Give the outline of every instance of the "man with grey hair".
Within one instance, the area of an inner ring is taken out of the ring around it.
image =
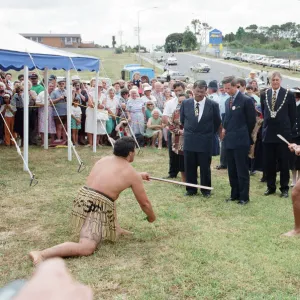
[[[248,154],[250,149],[250,145],[253,144],[251,136],[253,130],[256,122],[256,114],[254,105],[252,99],[240,92],[238,88],[238,81],[234,76],[230,76],[223,79],[224,90],[229,94],[230,98],[225,101],[225,116],[223,126],[222,138],[224,141],[224,147],[226,151],[229,178],[231,189],[231,196],[225,201],[238,201],[238,204],[243,205],[247,204],[249,201],[249,189],[250,183]]]
[[[261,105],[264,121],[262,131],[262,135],[264,150],[264,170],[266,174],[267,184],[267,190],[265,193],[266,196],[276,193],[276,184],[277,162],[280,173],[280,183],[281,197],[287,198],[288,196],[290,174],[289,173],[289,152],[287,146],[276,136],[279,134],[289,141],[291,141],[292,135],[292,129],[295,123],[296,117],[296,104],[294,94],[285,88],[281,87],[282,77],[279,72],[273,72],[270,76],[271,88],[261,95]]]

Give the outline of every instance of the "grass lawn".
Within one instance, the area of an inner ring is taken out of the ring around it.
[[[105,241],[91,257],[65,259],[70,271],[76,279],[90,286],[94,291],[96,299],[140,299],[144,300],[181,299],[299,299],[300,277],[300,269],[298,264],[300,240],[296,238],[288,239],[279,235],[293,228],[293,220],[291,200],[281,199],[277,196],[263,197],[265,185],[259,182],[259,173],[251,179],[251,203],[244,208],[232,203],[225,203],[224,199],[229,195],[229,185],[226,171],[217,171],[212,168],[213,197],[205,201],[201,196],[186,199],[183,187],[156,182],[144,184],[157,216],[157,222],[150,224],[144,220],[145,216],[141,211],[130,190],[123,192],[117,202],[117,208],[120,224],[135,233],[132,237],[123,238],[114,244]],[[0,147],[0,204],[1,208],[0,229],[0,286],[18,278],[29,278],[34,269],[26,254],[33,249],[42,249],[70,239],[76,241],[77,237],[71,234],[69,223],[72,203],[78,189],[83,185],[92,166],[100,157],[111,153],[111,149],[107,147],[100,148],[96,155],[89,149],[79,147],[78,152],[87,166],[85,171],[78,173],[76,159],[68,163],[66,149],[51,149],[47,151],[36,147],[30,147],[29,154],[30,167],[40,181],[36,187],[29,187],[29,175],[22,171],[22,161],[14,149]],[[168,174],[168,154],[166,149],[161,150],[146,149],[135,159],[134,166],[140,171],[149,171],[153,177],[162,177]],[[105,50],[89,50],[91,55],[98,53],[103,60],[108,76],[118,80],[121,68],[125,63],[134,63],[134,57],[127,54],[117,55]],[[213,167],[219,162],[217,157],[213,162]]]
[[[157,215],[157,221],[152,224],[147,223],[131,191],[124,191],[117,202],[117,208],[120,224],[135,233],[132,237],[123,238],[114,244],[105,241],[91,257],[66,259],[67,266],[76,279],[92,287],[96,299],[278,299],[299,299],[300,278],[299,257],[300,240],[296,238],[284,238],[279,235],[293,228],[291,200],[281,200],[278,196],[263,197],[264,184],[259,183],[259,173],[251,179],[251,203],[244,208],[232,203],[225,203],[224,199],[229,195],[229,186],[226,171],[217,171],[213,168],[212,173],[214,191],[211,199],[205,200],[199,196],[187,199],[183,196],[185,188],[156,182],[144,183]],[[72,201],[79,187],[83,185],[92,166],[99,157],[112,153],[110,147],[103,147],[95,154],[85,148],[78,148],[78,152],[87,166],[85,171],[77,173],[77,161],[67,162],[67,149],[52,149],[47,151],[36,148],[30,148],[30,165],[39,180],[39,185],[29,188],[29,177],[22,169],[21,160],[13,149],[1,148],[0,190],[1,196],[0,251],[0,286],[16,278],[28,278],[34,269],[26,254],[33,249],[42,249],[71,239],[76,241],[76,236],[72,236],[69,224]],[[134,164],[137,170],[150,172],[152,176],[161,177],[167,175],[168,165],[168,154],[166,149],[161,150],[145,149],[142,154],[138,155]],[[213,162],[214,167],[218,161],[216,157]]]

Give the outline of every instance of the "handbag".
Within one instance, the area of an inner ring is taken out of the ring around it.
[[[97,113],[97,120],[106,121],[109,119],[108,114],[108,112],[104,110],[98,110]]]

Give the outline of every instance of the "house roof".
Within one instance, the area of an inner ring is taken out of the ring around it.
[[[47,34],[39,33],[41,34],[31,33],[21,33],[19,34],[25,37],[59,37],[57,38],[70,37],[81,38],[81,35],[79,34],[53,34],[49,33],[51,34]]]

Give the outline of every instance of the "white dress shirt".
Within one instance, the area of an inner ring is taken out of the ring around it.
[[[176,109],[178,104],[178,99],[176,98],[174,98],[166,102],[163,112],[163,116],[166,116],[171,117],[173,113]]]
[[[199,103],[199,110],[198,121],[199,123],[203,114],[205,104],[206,98],[205,96],[203,100],[198,102],[195,100],[194,101],[194,106],[196,109],[196,104]]]

